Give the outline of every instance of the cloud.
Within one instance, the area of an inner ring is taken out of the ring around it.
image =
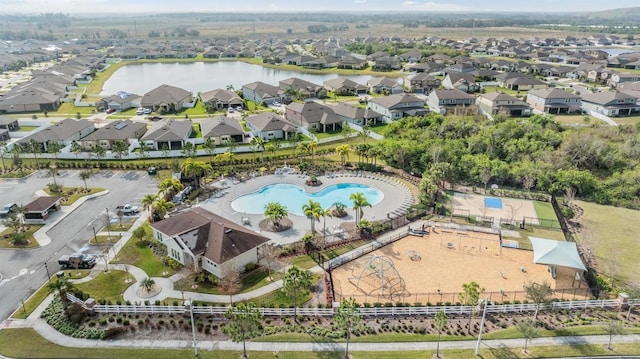
[[[363,4],[367,2],[367,0],[355,0],[354,3],[357,4]]]
[[[412,10],[442,12],[452,12],[467,11],[474,10],[466,6],[450,3],[425,2],[409,1],[404,1],[401,5],[403,9],[408,10]]]

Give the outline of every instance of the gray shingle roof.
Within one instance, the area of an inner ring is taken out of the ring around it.
[[[163,122],[156,123],[142,138],[143,141],[181,141],[188,138],[192,130],[192,120],[180,120],[170,119]]]
[[[206,118],[201,121],[201,130],[203,138],[213,137],[228,136],[243,135],[244,131],[241,126],[238,120],[224,116],[218,116],[211,118]]]
[[[254,115],[246,117],[246,122],[250,124],[258,130],[262,132],[265,131],[283,130],[286,131],[295,129],[296,127],[288,121],[276,114],[269,112],[264,112],[259,114]]]

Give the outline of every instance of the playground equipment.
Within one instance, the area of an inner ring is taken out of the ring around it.
[[[391,299],[403,297],[406,293],[406,286],[404,281],[397,270],[392,260],[387,256],[370,255],[355,262],[352,271],[352,276],[348,280],[355,285],[358,290],[368,295],[377,295]]]

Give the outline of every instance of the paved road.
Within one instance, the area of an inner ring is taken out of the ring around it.
[[[98,231],[106,221],[106,208],[113,210],[116,205],[127,203],[138,204],[146,193],[156,193],[158,183],[144,172],[124,171],[105,171],[97,173],[86,182],[88,186],[109,189],[109,194],[89,200],[62,220],[46,234],[51,238],[51,243],[41,248],[20,250],[0,250],[0,273],[2,277],[0,284],[0,321],[4,320],[46,280],[45,262],[51,275],[58,270],[57,259],[60,255],[89,250],[87,244],[93,235],[93,224]],[[0,182],[0,198],[5,202],[28,203],[34,196],[36,191],[44,187],[53,180],[45,176],[43,172],[38,172],[28,178],[17,180],[5,180]],[[78,176],[79,170],[61,170],[57,181],[67,186],[85,186]],[[53,216],[50,220],[59,219],[60,213]],[[115,212],[110,212],[111,217],[115,217]]]

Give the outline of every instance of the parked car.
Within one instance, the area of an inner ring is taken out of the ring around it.
[[[11,203],[4,205],[0,210],[0,218],[4,218],[8,217],[11,212],[15,211],[15,209],[19,206],[15,203]]]
[[[108,108],[105,112],[108,114],[114,113],[116,110],[112,108]]]
[[[120,210],[125,215],[131,215],[139,213],[139,207],[131,205],[132,204],[124,204],[126,205],[116,207],[116,211]]]
[[[95,255],[88,254],[82,253],[77,253],[70,255],[64,255],[59,258],[58,264],[66,268],[91,268],[95,266],[97,260]]]
[[[152,109],[146,108],[143,110],[143,114],[150,114],[152,113]]]
[[[145,110],[145,108],[138,108],[136,112],[136,115],[143,115]]]

